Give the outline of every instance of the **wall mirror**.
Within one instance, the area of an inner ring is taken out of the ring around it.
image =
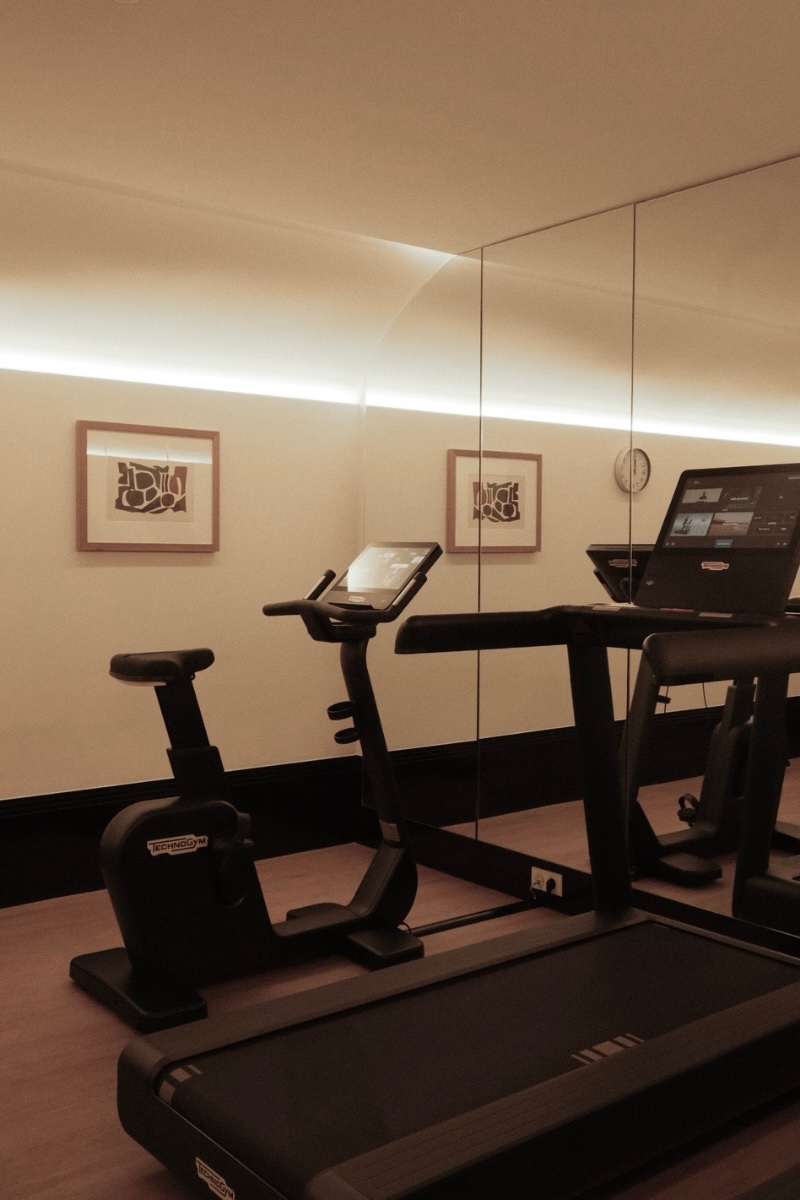
[[[381,527],[385,464],[407,457],[410,442],[425,441],[431,467],[422,477],[443,493],[446,449],[473,447],[486,455],[512,452],[542,456],[541,546],[534,554],[447,554],[419,611],[532,608],[605,599],[584,555],[589,542],[653,542],[680,471],[687,467],[799,459],[800,417],[796,397],[800,367],[800,241],[794,216],[800,184],[800,160],[796,159],[492,246],[468,260],[454,259],[411,303],[385,339],[368,378],[365,423],[364,513],[367,529]],[[435,698],[436,722],[420,731],[419,746],[476,739],[475,773],[462,808],[449,814],[448,827],[516,848],[543,797],[525,761],[538,734],[572,724],[566,676],[556,651],[511,651],[419,663],[413,671],[386,670],[389,708],[412,704],[418,679]],[[407,416],[370,407],[372,390],[402,377],[412,392],[469,396],[469,407]],[[630,497],[616,486],[612,469],[618,452],[634,444],[646,450],[653,469],[646,489]],[[624,715],[638,656],[611,652],[617,716]],[[697,685],[675,690],[670,711],[721,703],[725,685],[704,691]],[[415,511],[421,494],[409,486],[391,503],[394,514]],[[429,500],[443,531],[443,498]]]
[[[367,376],[364,448],[365,539],[408,536],[447,538],[447,458],[456,451],[473,455],[485,480],[489,466],[519,472],[536,493],[526,499],[538,507],[534,550],[511,548],[475,546],[474,552],[448,552],[436,567],[416,609],[424,612],[532,608],[604,598],[584,552],[591,541],[627,541],[630,497],[614,484],[613,459],[630,442],[632,209],[624,209],[484,249],[483,253],[453,259],[419,292],[387,334]],[[509,805],[540,804],[524,774],[530,746],[519,744],[532,732],[572,723],[569,693],[561,650],[423,657],[387,662],[391,647],[374,648],[388,739],[395,748],[392,720],[409,746],[439,747],[445,803],[437,796],[437,818],[453,829],[485,833],[485,820]],[[519,759],[509,796],[510,777],[494,778],[497,758],[505,759],[510,745]],[[623,712],[625,663],[615,664]]]
[[[435,540],[445,545],[447,453],[453,446],[477,452],[480,447],[480,364],[481,264],[479,255],[450,258],[411,300],[387,332],[367,371],[363,417],[363,543],[379,540]],[[370,650],[372,674],[389,746],[400,753],[397,775],[413,774],[421,809],[413,814],[421,820],[429,787],[434,788],[452,820],[477,814],[476,719],[477,657],[471,654],[448,656],[445,670],[440,656],[395,656],[393,635],[377,639]],[[411,613],[477,611],[479,603],[479,565],[477,555],[444,555],[432,570],[424,590],[414,602]],[[434,747],[451,747],[443,773]]]
[[[640,205],[637,212],[636,261],[636,298],[633,431],[635,441],[646,449],[654,465],[652,482],[633,506],[633,539],[653,540],[681,469],[695,466],[797,461],[800,457],[800,413],[796,402],[800,379],[800,240],[795,217],[800,187],[800,160],[792,160]],[[684,689],[672,701],[678,707],[718,702],[722,685],[714,692]]]
[[[800,185],[800,162],[794,160],[637,205],[625,259],[633,260],[631,442],[647,452],[653,469],[647,487],[630,498],[630,539],[647,544],[655,539],[679,474],[685,467],[799,460],[800,422],[796,397],[800,368],[800,242],[794,217]],[[504,802],[492,795],[483,777],[481,836],[536,853],[530,841],[535,812],[494,816],[489,807]],[[726,684],[703,688],[698,684],[672,690],[670,713],[723,703]],[[486,662],[481,668],[483,728],[489,731],[489,680],[503,668]],[[499,423],[490,416],[489,370],[484,374],[484,445],[489,445]],[[484,306],[484,347],[492,343],[487,331],[492,312],[487,283]],[[639,657],[611,651],[612,660],[626,658],[630,681]],[[522,655],[507,665],[510,686],[515,671],[522,671]],[[599,532],[591,540],[620,540],[613,531]],[[658,832],[681,828],[676,806],[673,821]],[[487,574],[483,574],[482,597],[488,596]],[[516,698],[525,683],[508,688]],[[617,673],[616,699],[622,694]],[[572,596],[580,595],[572,580]]]

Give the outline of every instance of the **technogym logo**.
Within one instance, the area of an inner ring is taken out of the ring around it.
[[[146,844],[151,855],[156,856],[164,854],[175,855],[190,853],[208,846],[208,836],[187,834],[175,837],[150,840]]]
[[[213,1194],[223,1200],[235,1200],[235,1192],[226,1182],[223,1177],[216,1172],[198,1157],[195,1159],[198,1178],[206,1184]]]

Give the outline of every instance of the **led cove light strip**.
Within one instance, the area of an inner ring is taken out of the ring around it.
[[[315,381],[306,382],[287,378],[250,378],[246,376],[193,372],[177,368],[128,363],[113,363],[83,359],[47,357],[4,350],[0,350],[0,369],[74,377],[147,384],[248,395],[349,404],[359,404],[362,398],[360,388],[346,385],[330,385]]]
[[[721,428],[717,425],[705,424],[700,421],[691,424],[658,420],[642,420],[635,418],[634,436],[644,433],[672,436],[678,436],[717,441],[746,442],[755,444],[794,447],[800,446],[800,431],[793,433],[766,428],[755,428],[732,425]]]
[[[0,369],[43,374],[157,385],[226,393],[355,405],[362,403],[362,389],[354,385],[334,385],[288,378],[268,378],[191,372],[175,368],[127,363],[112,363],[83,359],[51,357],[0,350]],[[634,433],[793,447],[800,446],[800,434],[727,424],[722,428],[700,420],[693,423],[636,417]],[[560,399],[534,408],[488,402],[483,405],[483,417],[567,426],[627,431],[630,425],[626,417],[593,412],[577,405],[570,411]],[[478,401],[425,394],[407,394],[367,389],[366,407],[383,408],[477,418],[481,413]]]

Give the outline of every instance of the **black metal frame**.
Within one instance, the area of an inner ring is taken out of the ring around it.
[[[202,985],[261,971],[278,962],[342,950],[369,967],[388,966],[423,955],[423,942],[401,926],[413,903],[417,887],[417,873],[367,665],[367,648],[379,625],[396,619],[427,580],[419,570],[385,610],[352,610],[319,599],[336,575],[328,570],[304,599],[264,606],[266,616],[300,615],[312,639],[340,645],[340,662],[349,700],[329,707],[330,719],[353,721],[334,735],[338,743],[360,742],[366,777],[381,834],[368,868],[348,905],[324,903],[292,909],[281,923],[271,922],[255,867],[249,817],[235,809],[218,749],[209,743],[194,685],[195,674],[214,663],[210,649],[115,655],[110,674],[124,682],[153,684],[170,742],[168,754],[179,790],[178,798],[130,805],[110,821],[101,841],[101,867],[125,946],[78,956],[70,964],[70,978],[136,1028],[146,1032],[205,1017],[208,1005],[196,989]]]

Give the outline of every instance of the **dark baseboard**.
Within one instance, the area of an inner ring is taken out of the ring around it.
[[[581,790],[573,728],[558,728],[468,742],[398,751],[391,756],[403,806],[409,820],[420,826],[441,827],[578,798]],[[136,801],[165,798],[175,794],[172,780],[0,801],[0,907],[102,888],[97,850],[104,827],[120,809]],[[371,840],[375,817],[362,804],[361,758],[349,756],[229,772],[234,804],[250,814],[257,858],[265,858],[356,840]],[[717,708],[662,714],[655,719],[642,781],[660,782],[702,774],[710,735],[720,713]],[[470,879],[471,850],[437,838],[435,859],[443,870],[450,852],[455,873]],[[491,880],[481,872],[480,881],[502,890],[501,880],[506,870],[519,874],[519,885],[504,889],[518,895],[525,875],[523,865],[505,860],[491,866]],[[788,726],[790,754],[800,755],[800,697],[789,700]]]
[[[114,815],[129,804],[139,801],[163,799],[176,795],[174,780],[168,779],[123,786],[0,801],[0,907],[103,888],[99,865],[99,845],[103,830]],[[361,761],[355,756],[229,772],[233,803],[251,816],[251,830],[258,858],[267,858],[354,840],[362,834]]]
[[[407,819],[436,827],[460,824],[474,820],[580,798],[582,789],[574,727],[564,727],[484,739],[480,743],[468,742],[393,752],[392,760]],[[642,770],[642,784],[658,783],[703,774],[710,736],[721,715],[719,706],[656,715]],[[618,736],[622,734],[622,722],[617,723]]]

